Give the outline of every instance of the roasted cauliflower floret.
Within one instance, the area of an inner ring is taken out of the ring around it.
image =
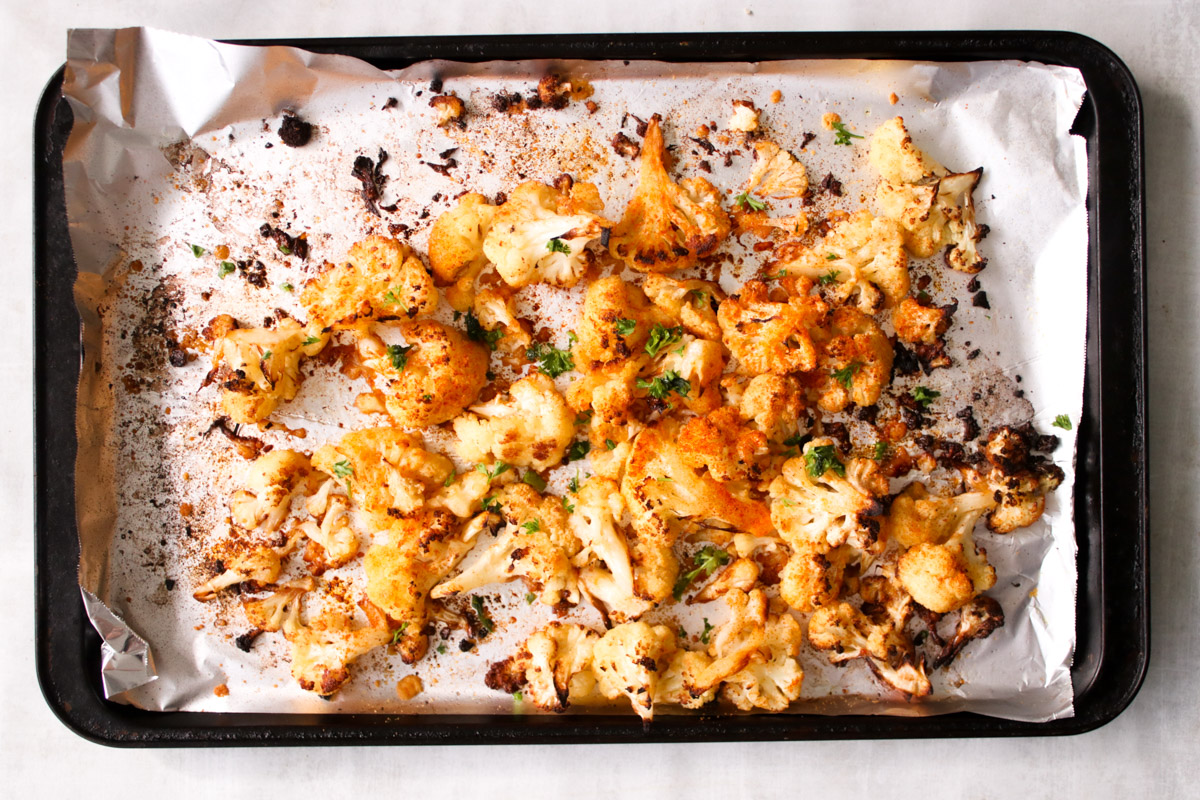
[[[592,672],[593,649],[600,636],[593,631],[578,625],[556,622],[530,636],[515,655],[490,666],[485,681],[489,688],[511,694],[520,690],[529,701],[542,710],[561,712],[570,706],[572,702],[587,698],[594,690],[595,678]]]
[[[267,598],[254,599],[243,596],[241,600],[243,611],[248,622],[252,627],[251,637],[263,632],[276,632],[283,630],[289,639],[300,629],[301,598],[308,592],[313,590],[316,584],[312,577],[279,585]]]
[[[941,337],[949,327],[951,316],[951,309],[922,304],[912,297],[907,297],[894,309],[892,320],[898,337],[901,341],[912,344],[937,345]]]
[[[216,598],[218,591],[240,584],[247,584],[254,587],[267,585],[276,582],[282,569],[282,559],[294,549],[298,537],[293,535],[282,544],[274,546],[262,543],[253,544],[237,543],[233,548],[233,552],[219,562],[222,572],[197,588],[193,594],[194,599],[207,602]]]
[[[881,528],[888,541],[894,541],[905,549],[921,544],[944,544],[955,536],[972,530],[982,515],[997,506],[992,494],[982,491],[970,492],[951,497],[930,496],[923,483],[915,482],[908,485],[893,501],[888,514],[881,522]]]
[[[1064,475],[1061,469],[1044,458],[1033,454],[1033,450],[1051,450],[1059,444],[1057,437],[1041,437],[1029,425],[1018,428],[1004,426],[989,433],[984,453],[990,466],[983,474],[971,470],[967,474],[967,478],[977,491],[990,492],[998,505],[988,516],[988,528],[997,533],[1008,533],[1036,522],[1044,512],[1046,495],[1061,485]]]
[[[873,518],[883,511],[876,497],[887,493],[887,480],[878,474],[876,462],[866,459],[851,459],[846,465],[840,461],[832,439],[812,439],[805,445],[802,456],[790,459],[783,465],[782,474],[770,484],[772,522],[789,546],[797,550],[810,546],[823,553],[848,542],[860,552],[877,550],[878,524]]]
[[[369,599],[385,613],[400,631],[396,644],[404,661],[411,664],[423,657],[427,648],[427,637],[424,630],[429,620],[428,602],[430,590],[454,569],[475,543],[475,537],[489,522],[487,514],[481,514],[467,524],[446,510],[422,509],[401,517],[384,530],[385,542],[371,546],[363,560],[367,581],[366,592]]]
[[[802,613],[806,613],[836,601],[842,592],[845,569],[853,559],[854,551],[848,544],[825,551],[823,545],[800,543],[793,549],[780,575],[780,595],[789,606]]]
[[[338,485],[336,481],[327,480],[316,493],[306,501],[306,508],[314,520],[305,521],[298,527],[308,540],[304,557],[314,575],[319,575],[328,569],[334,569],[347,563],[357,556],[359,548],[358,536],[350,525],[348,510],[348,498],[344,495],[333,491]]]
[[[516,287],[543,282],[565,287],[575,286],[594,261],[594,256],[586,246],[599,239],[611,223],[599,216],[604,208],[596,187],[589,183],[572,183],[569,178],[558,183],[561,189],[530,181],[519,185],[497,210],[483,243],[483,251],[507,284]]]
[[[452,307],[461,312],[469,311],[474,299],[476,279],[489,262],[483,250],[483,242],[490,229],[496,210],[482,194],[469,193],[462,196],[455,207],[441,214],[432,226],[428,248],[430,265],[437,285],[447,287],[446,296]]]
[[[812,340],[812,330],[824,323],[828,309],[820,299],[802,293],[785,303],[771,301],[768,297],[768,288],[764,283],[752,280],[743,285],[740,295],[731,296],[719,305],[718,317],[725,344],[737,359],[744,371],[752,375],[771,373],[781,375],[814,369],[817,364],[817,350]]]
[[[480,462],[494,459],[516,466],[527,466],[540,471],[560,463],[568,446],[574,438],[575,415],[555,388],[552,380],[543,374],[535,373],[514,383],[507,392],[486,403],[474,406],[453,421],[459,455],[465,460]]]
[[[532,344],[532,338],[515,314],[513,298],[505,296],[493,289],[484,289],[476,295],[473,305],[474,313],[481,327],[488,331],[501,331],[501,335],[495,348],[506,355],[522,352]]]
[[[477,398],[487,380],[489,353],[486,348],[465,338],[458,330],[433,321],[420,321],[399,326],[407,346],[386,345],[375,336],[360,338],[359,347],[373,387],[383,394],[386,411],[400,427],[421,428],[446,422],[458,415]]]
[[[646,393],[637,391],[638,374],[650,361],[649,357],[644,355],[637,358],[584,370],[583,377],[570,385],[566,396],[567,402],[577,412],[593,411],[596,419],[613,424],[629,423],[631,407],[637,399]]]
[[[751,101],[743,100],[732,100],[733,110],[726,126],[731,130],[747,133],[758,130],[760,112]]]
[[[710,183],[702,178],[683,179],[678,185],[672,181],[664,165],[664,143],[657,114],[649,122],[641,149],[639,182],[619,224],[613,229],[608,249],[634,269],[643,272],[670,272],[695,266],[700,259],[714,253],[731,229],[730,220],[721,207],[719,193]]]
[[[659,274],[648,274],[641,286],[651,303],[681,325],[686,332],[696,337],[716,341],[721,340],[721,331],[717,317],[717,310],[725,296],[719,286],[711,282],[696,280],[675,280]]]
[[[656,410],[672,409],[678,402],[694,414],[706,414],[721,406],[720,380],[726,362],[720,342],[694,338],[688,334],[683,334],[677,345],[673,343],[659,353],[651,370],[642,370],[646,378],[637,380],[636,385],[640,397],[643,390],[651,409]]]
[[[438,294],[431,276],[419,258],[409,246],[395,239],[382,236],[371,236],[351,246],[344,263],[330,268],[306,284],[299,298],[308,312],[311,324],[324,330],[350,328],[371,320],[403,318],[409,319],[434,310],[438,301]]]
[[[618,276],[609,276],[594,281],[588,286],[577,329],[579,340],[575,350],[582,371],[628,360],[643,353],[654,326],[676,324],[674,319],[652,305],[647,297],[638,286],[624,281]]]
[[[276,531],[288,515],[292,499],[298,494],[304,493],[310,472],[310,463],[308,457],[296,451],[280,449],[270,451],[259,457],[247,467],[244,482],[246,488],[235,492],[230,499],[231,516],[236,524],[248,530],[261,527],[268,532]]]
[[[932,665],[933,670],[949,664],[970,641],[985,638],[1004,624],[1004,611],[997,601],[990,597],[981,595],[960,610],[960,616],[952,639],[945,644]]]
[[[990,589],[995,583],[995,571],[988,563],[984,553],[976,548],[970,535],[966,534],[941,545],[921,543],[903,552],[897,566],[897,577],[908,593],[921,605],[936,613],[947,613],[962,607],[983,591]]]
[[[299,364],[302,357],[316,355],[329,340],[313,325],[307,330],[290,318],[281,319],[274,328],[238,328],[235,320],[226,314],[213,320],[209,326],[213,339],[213,366],[205,380],[205,384],[216,382],[220,388],[222,412],[237,424],[254,424],[266,419],[284,401],[289,401],[296,396],[302,379]]]
[[[652,603],[638,595],[645,592],[634,572],[626,530],[628,516],[618,485],[610,480],[591,478],[580,488],[574,499],[575,508],[569,519],[570,530],[580,542],[581,548],[571,561],[579,570],[581,583],[589,596],[602,604],[607,617],[619,623],[635,619],[651,607]]]
[[[779,258],[771,268],[786,272],[789,277],[801,276],[822,283],[822,294],[833,304],[842,305],[852,302],[863,312],[873,314],[884,308],[896,305],[908,294],[910,283],[907,260],[900,227],[895,221],[882,217],[873,217],[869,211],[864,210],[834,220],[832,230],[810,248],[799,245],[785,245],[779,249]]]
[[[631,421],[619,424],[606,421],[601,415],[597,414],[592,416],[588,431],[590,448],[589,457],[594,473],[600,477],[615,481],[620,481],[624,473],[625,466],[632,451],[632,443],[635,437],[645,426],[639,422]]]
[[[753,377],[744,388],[738,401],[740,414],[769,440],[779,442],[799,435],[802,431],[801,415],[805,407],[803,390],[795,378],[771,374],[764,374]]]
[[[749,643],[754,646],[754,652],[745,665],[724,679],[720,694],[742,711],[754,710],[782,711],[800,696],[804,674],[796,658],[803,640],[803,632],[797,620],[784,610],[771,614],[765,596],[759,589],[749,593],[733,592],[728,595],[732,619],[717,633],[710,651],[719,661],[726,650],[740,655]]]
[[[357,628],[351,615],[339,610],[329,610],[297,631],[292,638],[291,673],[303,689],[325,696],[331,696],[350,679],[349,666],[361,656],[391,641],[393,633],[384,614],[364,600],[360,605],[367,614],[368,624]]]
[[[950,268],[969,273],[979,272],[987,262],[978,252],[977,245],[986,233],[986,226],[976,224],[973,193],[982,175],[982,168],[964,173],[951,173],[935,160],[915,147],[900,116],[883,124],[872,136],[870,158],[883,178],[877,188],[876,198],[882,214],[897,221],[902,227],[905,246],[917,257],[928,257],[940,250],[945,250],[945,262]]]
[[[754,143],[754,164],[744,190],[765,197],[794,198],[803,197],[810,186],[806,170],[793,154],[770,141],[759,141]]]
[[[712,681],[710,668],[713,660],[706,652],[680,649],[673,654],[665,672],[660,676],[656,688],[655,702],[660,705],[677,705],[691,709],[698,709],[715,699],[720,683]]]
[[[665,625],[652,626],[644,622],[632,622],[616,626],[605,633],[594,645],[592,667],[597,681],[596,689],[609,700],[624,696],[629,699],[635,712],[646,722],[653,718],[653,706],[660,674],[665,671],[677,647],[674,633]]]
[[[684,463],[695,469],[707,468],[712,477],[720,481],[743,480],[755,477],[760,473],[760,459],[768,453],[767,438],[763,433],[746,428],[737,409],[726,405],[705,416],[690,418],[679,432],[678,446]]]
[[[847,602],[818,608],[810,619],[808,633],[810,643],[819,650],[827,651],[831,662],[837,664],[864,657],[873,673],[882,680],[912,698],[923,697],[931,692],[932,688],[925,674],[924,663],[915,656],[910,642],[892,620],[875,622]]]
[[[893,360],[893,349],[891,343],[871,317],[852,307],[840,307],[834,311],[830,326],[814,332],[814,340],[820,345],[819,372],[820,381],[813,389],[817,399],[817,404],[823,411],[840,412],[852,403],[864,408],[876,403],[890,380]]]
[[[453,93],[435,95],[430,100],[428,105],[436,110],[438,116],[437,125],[441,128],[447,128],[453,125],[461,129],[465,127],[465,105],[462,100]]]
[[[422,435],[391,428],[377,428],[350,432],[335,445],[326,444],[313,453],[313,467],[336,479],[357,506],[370,515],[377,525],[384,526],[392,520],[416,510],[424,504],[427,497],[437,491],[454,471],[453,465],[446,457],[424,450]]]
[[[563,602],[574,604],[579,602],[578,573],[570,561],[580,551],[580,542],[568,528],[566,511],[558,497],[540,495],[527,484],[513,484],[500,491],[497,496],[506,525],[493,543],[458,575],[437,585],[432,592],[434,599],[470,591],[492,583],[501,583],[522,578],[543,604],[555,606]]]

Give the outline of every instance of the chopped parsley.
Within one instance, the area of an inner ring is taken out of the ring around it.
[[[504,336],[503,330],[499,329],[489,331],[483,327],[473,312],[468,311],[465,315],[465,332],[468,338],[474,341],[485,345],[493,352],[496,348],[498,340]]]
[[[786,269],[782,269],[778,272],[773,274],[768,273],[764,274],[764,280],[780,280],[787,277],[789,273]]]
[[[302,346],[309,346],[317,343],[320,341],[320,337],[316,336],[308,336],[302,341]]]
[[[401,303],[396,293],[401,289],[394,286],[389,288],[387,292],[383,296],[384,302],[393,305],[400,305]]]
[[[189,245],[194,257],[199,258],[205,254],[205,249],[198,245],[193,244]]]
[[[570,246],[560,238],[551,238],[547,243],[547,249],[551,252],[557,252],[569,255],[572,252]]]
[[[530,592],[525,595],[525,601],[527,604],[531,604],[536,600],[536,595]]]
[[[490,470],[483,464],[477,464],[476,469],[487,477],[490,481],[512,468],[509,464],[503,462],[499,462],[495,464],[494,468]]]
[[[753,211],[760,211],[766,209],[766,204],[753,196],[747,191],[735,196],[735,204],[744,208],[747,208]]]
[[[682,397],[686,397],[690,390],[690,382],[680,376],[676,371],[669,370],[649,381],[638,379],[636,385],[640,389],[646,389],[649,395],[653,398],[660,400],[666,399],[670,392],[674,391]]]
[[[617,444],[613,439],[606,438],[605,443],[606,449],[610,451],[615,450]]]
[[[443,483],[443,487],[448,487],[452,485],[456,479],[457,475],[456,471],[452,471]]]
[[[706,545],[693,556],[693,568],[681,574],[674,587],[674,597],[677,601],[682,599],[684,593],[695,578],[702,574],[706,577],[711,576],[719,566],[727,564],[731,558],[728,552],[721,548],[711,545]]]
[[[1052,424],[1055,427],[1068,431],[1072,430],[1072,423],[1068,415],[1062,414],[1056,416],[1056,417]]]
[[[832,270],[818,277],[818,284],[822,286],[826,286],[835,282],[840,274],[840,271],[836,270]]]
[[[708,293],[698,289],[691,289],[688,293],[692,298],[693,305],[697,308],[703,308],[706,303],[707,303]]]
[[[532,470],[527,470],[522,476],[521,481],[530,486],[539,492],[544,491],[547,485],[546,481],[536,472]]]
[[[218,273],[220,278],[223,279],[236,270],[236,265],[230,261],[223,261],[219,266]]]
[[[493,621],[488,614],[482,598],[478,596],[473,596],[471,600],[471,605],[477,617],[480,628],[483,630],[485,636],[493,631],[495,627]]]
[[[541,531],[540,521],[537,519],[532,519],[522,524],[521,526],[525,531],[527,533],[535,533]]]
[[[579,487],[578,473],[576,476],[571,478],[568,482],[568,486],[569,490],[573,493],[578,493]]]
[[[576,426],[584,425],[589,423],[594,413],[591,409],[588,410],[576,416],[574,424]]]
[[[798,433],[782,441],[785,446],[798,446],[802,444],[806,438],[804,434]]]
[[[531,361],[538,362],[540,371],[549,377],[555,378],[564,373],[576,369],[570,350],[559,350],[550,344],[542,342],[536,342],[526,349],[526,357]]]
[[[575,505],[569,502],[569,500],[565,495],[561,499],[564,510],[568,513],[573,513],[575,509]]]
[[[348,478],[355,474],[353,467],[347,459],[343,459],[334,463],[333,468],[333,472],[336,477],[343,478]]]
[[[828,253],[825,258],[830,261],[837,260],[841,257],[835,253]]]
[[[858,361],[853,361],[840,369],[831,371],[831,376],[843,386],[848,391],[852,389],[854,375],[861,370],[863,364]]]
[[[936,398],[941,396],[940,392],[929,389],[924,386],[919,386],[912,390],[911,394],[914,400],[924,408],[928,408]]]
[[[888,452],[888,446],[886,442],[882,441],[877,441],[874,446],[873,459],[877,461],[883,461]]]
[[[280,244],[276,246],[280,252],[286,255],[290,255],[292,251],[291,248],[283,244]]]
[[[288,282],[283,283],[278,287],[282,290],[290,293],[294,291],[294,285]]]
[[[263,352],[261,359],[265,361],[270,359],[273,353],[273,350],[267,350]]]
[[[482,511],[490,513],[500,513],[501,509],[500,502],[493,496],[487,496],[482,501]]]
[[[831,470],[840,477],[845,477],[846,472],[844,464],[837,457],[837,451],[833,445],[821,445],[810,448],[804,455],[806,470],[812,478],[821,478],[827,471]]]
[[[514,692],[512,696],[515,702],[519,702],[523,701],[523,695],[522,691],[518,690],[519,691]]]
[[[852,144],[852,138],[864,138],[863,136],[850,132],[841,121],[831,124],[836,133],[834,143],[836,145],[844,145],[848,146]]]
[[[432,402],[433,398],[432,394],[423,394],[423,400],[426,402]]]
[[[657,356],[660,350],[681,340],[683,333],[682,325],[669,328],[657,322],[651,332],[645,347],[646,352],[651,356]]]
[[[390,644],[395,645],[403,635],[408,626],[408,622],[403,622],[395,631],[394,629],[390,643]]]
[[[386,349],[388,358],[393,368],[399,371],[403,371],[407,367],[408,354],[413,348],[413,346],[388,345]]]
[[[633,333],[638,323],[634,320],[625,318],[622,318],[617,320],[614,326],[617,333],[622,336],[627,336]]]
[[[704,617],[704,629],[699,638],[701,643],[707,645],[710,641],[711,634],[715,626],[711,625],[708,619]]]
[[[585,440],[577,440],[572,442],[567,451],[566,456],[568,463],[574,461],[581,460],[589,454],[591,447],[590,441]]]
[[[435,651],[439,654],[444,654],[447,652],[447,648],[445,644],[439,644]]]

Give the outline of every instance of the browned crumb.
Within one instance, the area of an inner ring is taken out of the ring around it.
[[[420,678],[416,675],[408,675],[402,679],[397,683],[396,690],[397,696],[402,700],[408,701],[420,694],[423,690],[423,684]]]
[[[180,504],[179,508],[179,512],[182,517],[190,517],[193,512],[193,508],[192,504],[184,502]]]
[[[218,697],[225,697],[229,695],[229,690],[226,684],[222,683],[214,688],[213,693]]]
[[[889,95],[888,100],[891,105],[895,105],[899,99],[897,95],[894,92]]]
[[[782,99],[782,94],[780,90],[775,89],[770,96],[770,102],[774,104],[779,103]]]
[[[840,115],[834,112],[827,112],[822,117],[822,125],[828,130],[833,130],[834,124],[841,122],[841,118]]]

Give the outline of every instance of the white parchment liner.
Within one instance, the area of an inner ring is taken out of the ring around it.
[[[1086,319],[1086,150],[1069,130],[1085,91],[1074,69],[1019,62],[929,63],[860,60],[714,64],[623,62],[424,63],[387,73],[352,58],[318,55],[287,47],[244,48],[152,29],[72,31],[64,90],[76,117],[64,159],[69,227],[80,273],[76,288],[86,348],[79,393],[77,474],[82,587],[116,613],[104,615],[111,642],[122,620],[153,649],[125,660],[116,699],[146,708],[218,711],[371,711],[403,713],[505,710],[515,701],[482,686],[482,670],[552,616],[540,606],[526,607],[516,586],[491,591],[496,619],[514,618],[472,652],[433,653],[414,669],[379,651],[362,660],[353,681],[330,702],[301,691],[291,679],[279,643],[264,635],[248,655],[233,647],[240,614],[229,602],[203,605],[191,600],[206,537],[220,530],[242,463],[219,436],[203,436],[214,415],[215,392],[200,387],[207,365],[202,358],[182,368],[145,362],[146,342],[159,334],[146,320],[167,318],[175,335],[195,330],[221,311],[255,323],[278,307],[305,317],[283,282],[297,286],[363,236],[403,222],[414,247],[424,252],[430,222],[464,189],[494,195],[528,178],[548,181],[564,171],[598,184],[610,218],[619,219],[637,168],[607,146],[626,114],[662,114],[682,172],[693,175],[706,159],[717,187],[738,192],[750,167],[747,149],[727,167],[684,138],[698,125],[714,120],[723,129],[734,98],[756,101],[771,139],[799,154],[814,181],[832,170],[847,190],[833,205],[850,211],[869,203],[875,178],[865,161],[866,146],[835,147],[819,119],[832,110],[864,136],[891,116],[902,114],[917,143],[953,169],[986,168],[976,196],[980,219],[993,230],[981,247],[991,263],[981,276],[992,310],[970,307],[964,276],[927,265],[935,301],[961,301],[948,338],[956,366],[917,381],[943,393],[936,432],[957,433],[952,412],[971,402],[972,387],[989,386],[993,393],[973,402],[982,427],[1030,420],[1044,433],[1059,413],[1078,421],[1081,407]],[[1018,720],[1041,721],[1071,715],[1076,577],[1072,504],[1074,432],[1053,430],[1065,440],[1054,456],[1067,478],[1036,525],[1008,536],[977,534],[999,576],[994,595],[1006,611],[1006,625],[933,677],[935,696],[915,706],[884,696],[863,665],[835,669],[810,651],[801,656],[807,679],[795,712],[927,714],[964,710]],[[302,442],[275,430],[262,435],[273,444],[309,450],[351,428],[383,423],[353,409],[353,396],[366,388],[327,368],[312,376],[279,418],[309,433]],[[550,69],[592,83],[597,110],[589,114],[582,104],[510,117],[490,110],[487,97],[498,90],[527,92]],[[399,206],[382,220],[367,214],[349,169],[356,155],[373,156],[387,150],[385,202]],[[251,292],[240,279],[220,280],[211,250],[218,244],[267,264],[270,286]],[[440,131],[427,101],[434,75],[468,102],[467,132]],[[537,300],[561,346],[582,294],[535,287],[523,300]],[[292,233],[307,232],[312,255],[306,263],[279,253],[256,229],[278,210]],[[274,131],[285,108],[318,126],[313,143],[299,149],[283,147]],[[721,280],[731,289],[763,263],[735,242]],[[426,690],[409,703],[396,699],[395,680],[416,671]],[[722,613],[712,606],[669,617],[693,632]],[[424,165],[452,146],[458,166],[446,177]],[[554,474],[550,490],[561,493],[574,465]],[[569,618],[599,625],[596,613],[580,608]],[[143,686],[127,672],[137,662],[147,665]],[[819,138],[801,152],[806,130]]]

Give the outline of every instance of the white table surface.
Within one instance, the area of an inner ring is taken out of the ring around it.
[[[760,0],[578,1],[504,3],[440,0],[429,4],[328,0],[303,3],[133,0],[0,0],[0,183],[0,318],[11,321],[0,355],[0,515],[9,522],[0,528],[0,629],[5,655],[0,661],[0,795],[11,797],[206,797],[281,796],[299,789],[306,795],[564,797],[960,797],[965,798],[1200,797],[1200,581],[1200,498],[1194,486],[1200,450],[1200,317],[1192,306],[1200,297],[1197,188],[1197,152],[1200,105],[1193,97],[1200,68],[1200,4],[1189,0],[1058,2],[1052,0],[764,2]],[[1151,430],[1153,651],[1146,682],[1129,710],[1096,732],[1068,738],[952,741],[387,749],[343,748],[252,750],[114,750],[85,742],[60,724],[44,704],[34,674],[33,576],[31,163],[33,110],[44,84],[63,60],[68,27],[119,27],[148,25],[219,38],[250,37],[721,30],[1063,29],[1089,34],[1118,52],[1139,81],[1145,109],[1148,199]]]

